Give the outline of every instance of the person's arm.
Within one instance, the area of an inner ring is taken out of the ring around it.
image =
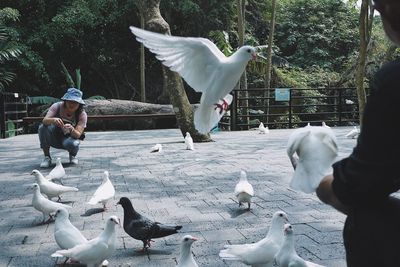
[[[332,186],[332,181],[333,183],[334,178],[332,174],[329,174],[323,178],[316,190],[316,193],[319,199],[326,204],[330,205],[336,209],[337,210],[347,215],[348,214],[348,210],[349,208],[339,201],[339,200],[334,193]]]
[[[45,125],[49,125],[53,124],[60,128],[64,126],[64,124],[61,118],[59,118],[55,117],[57,113],[58,107],[58,103],[54,103],[49,109],[46,115],[42,121],[43,124]]]
[[[76,138],[74,139],[79,139],[82,134],[84,130],[83,126],[77,125],[74,129],[72,125],[70,125],[71,129],[70,133],[71,137]]]

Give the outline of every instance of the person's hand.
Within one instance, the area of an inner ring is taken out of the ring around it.
[[[64,126],[64,124],[61,118],[54,118],[53,123],[54,124],[58,127],[60,127],[60,128]]]
[[[70,124],[66,124],[64,125],[63,125],[62,129],[65,135],[66,134],[70,134],[74,129],[74,127]]]

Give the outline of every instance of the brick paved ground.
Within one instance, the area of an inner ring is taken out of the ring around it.
[[[138,211],[160,222],[183,224],[183,228],[180,234],[156,240],[149,251],[149,255],[137,252],[142,243],[129,237],[121,228],[117,228],[118,241],[117,250],[109,260],[111,266],[175,266],[179,251],[179,241],[182,236],[189,233],[201,239],[193,244],[193,252],[199,266],[245,266],[240,263],[222,261],[218,256],[219,250],[227,243],[251,243],[263,238],[270,224],[272,214],[279,209],[287,213],[296,233],[296,247],[299,254],[306,259],[330,266],[346,266],[341,231],[345,217],[319,201],[316,196],[295,192],[287,187],[293,171],[285,152],[287,139],[292,130],[272,130],[269,135],[260,135],[257,131],[221,132],[212,135],[215,142],[195,144],[195,151],[186,151],[181,134],[176,128],[167,130],[104,132],[89,132],[78,155],[81,163],[77,166],[65,166],[67,175],[64,179],[64,184],[78,187],[81,191],[64,194],[63,201],[72,201],[71,221],[88,238],[93,238],[101,232],[105,219],[114,214],[123,219],[122,208],[113,206],[121,196],[129,197]],[[36,135],[24,135],[0,141],[0,266],[55,266],[58,261],[49,255],[58,249],[53,237],[54,223],[40,226],[41,214],[31,206],[32,192],[25,190],[24,185],[33,182],[32,170],[37,169],[42,157]],[[86,203],[101,181],[103,170],[108,170],[116,190],[116,196],[109,211],[91,214],[94,208]],[[250,213],[239,208],[232,193],[241,170],[246,170],[255,190],[254,204]],[[334,129],[338,139],[341,157],[348,155],[356,141],[344,137],[351,127],[342,127]],[[60,156],[65,164],[69,160],[66,151],[57,150],[52,153],[53,158]],[[163,153],[149,153],[150,148],[156,143],[163,143]],[[45,169],[44,175],[50,171]]]

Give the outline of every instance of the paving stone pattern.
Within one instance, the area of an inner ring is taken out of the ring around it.
[[[176,266],[179,255],[179,241],[186,233],[200,238],[193,245],[193,253],[199,266],[246,266],[241,263],[220,260],[217,253],[226,244],[236,244],[256,242],[264,237],[270,225],[272,214],[279,209],[285,211],[294,227],[297,252],[305,259],[329,266],[345,266],[345,254],[342,241],[342,229],[345,217],[333,209],[321,203],[314,194],[306,194],[292,190],[288,186],[293,171],[286,154],[286,143],[292,130],[271,130],[269,134],[263,135],[254,130],[235,132],[218,132],[211,135],[215,142],[195,143],[195,151],[186,150],[183,137],[178,129],[166,130],[98,132],[89,132],[78,155],[80,162],[77,166],[68,165],[68,153],[62,150],[52,150],[52,158],[61,157],[67,173],[63,183],[80,188],[79,192],[67,193],[61,198],[72,206],[71,221],[87,238],[94,238],[102,231],[106,219],[111,215],[116,215],[123,219],[122,207],[113,205],[123,196],[130,198],[135,208],[143,214],[159,222],[182,224],[183,228],[179,234],[154,240],[148,254],[139,252],[142,243],[129,237],[122,228],[117,227],[117,250],[109,260],[111,266]],[[53,238],[54,223],[41,225],[42,215],[31,206],[32,191],[26,190],[26,185],[35,181],[30,171],[38,169],[42,156],[37,135],[22,135],[0,141],[0,266],[55,266],[64,260],[49,257],[58,247]],[[94,212],[102,206],[91,206],[86,203],[101,182],[103,170],[108,170],[117,193],[106,212]],[[246,171],[255,191],[254,203],[250,212],[239,207],[233,193],[241,169]],[[337,136],[341,158],[350,154],[356,141],[343,137],[352,127],[333,128]],[[150,147],[159,142],[164,146],[162,153],[150,153]],[[42,169],[46,175],[51,169]]]

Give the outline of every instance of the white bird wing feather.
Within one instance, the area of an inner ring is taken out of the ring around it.
[[[109,180],[102,184],[97,188],[97,189],[92,197],[89,201],[88,203],[94,205],[103,201],[108,200],[114,197],[115,193],[115,189],[110,180]]]
[[[53,168],[50,172],[45,178],[49,180],[62,178],[66,175],[65,170],[61,164]]]
[[[241,181],[237,183],[235,187],[235,192],[234,190],[236,197],[239,194],[244,192],[245,193],[249,194],[250,196],[254,196],[254,190],[252,186],[249,182],[245,181]]]
[[[226,59],[225,55],[218,49],[216,45],[206,38],[180,37],[156,33],[144,30],[131,26],[130,29],[138,41],[142,43],[152,52],[156,54],[156,58],[160,60],[164,65],[168,67],[173,71],[178,72],[189,85],[197,92],[205,92],[210,86],[210,76],[214,75],[220,67],[222,62]]]
[[[108,250],[108,246],[107,243],[98,240],[100,239],[96,238],[84,243],[76,246],[70,249],[66,250],[59,250],[52,254],[52,257],[58,257],[62,256],[71,258],[80,261],[84,263],[91,263],[98,262],[100,257],[102,259],[104,254],[105,256]]]
[[[335,137],[329,132],[330,128],[323,128],[327,131],[321,131],[315,127],[310,131],[301,132],[297,135],[298,139],[294,140],[289,146],[287,151],[290,158],[295,152],[299,155],[299,160],[292,178],[290,185],[291,188],[302,191],[306,193],[311,193],[315,191],[323,177],[324,177],[337,156],[337,146]]]
[[[256,243],[239,245],[231,245],[225,246],[225,249],[220,251],[219,256],[224,259],[229,260],[239,260],[247,264],[254,266],[263,266],[264,264],[268,264],[273,263],[275,254],[278,252],[279,248],[273,241],[263,239]]]
[[[66,186],[65,186],[48,181],[44,181],[40,186],[41,191],[43,191],[43,193],[49,196],[57,196],[63,193],[70,192],[78,191],[78,189],[74,187]]]
[[[64,249],[68,249],[80,244],[86,243],[87,239],[83,236],[79,230],[74,227],[71,227],[67,225],[54,232],[54,236],[57,244],[58,244],[60,248]]]
[[[35,208],[39,210],[48,214],[56,211],[61,208],[66,208],[68,209],[73,207],[60,203],[54,202],[42,196],[43,197],[39,199],[33,203],[32,203]]]

